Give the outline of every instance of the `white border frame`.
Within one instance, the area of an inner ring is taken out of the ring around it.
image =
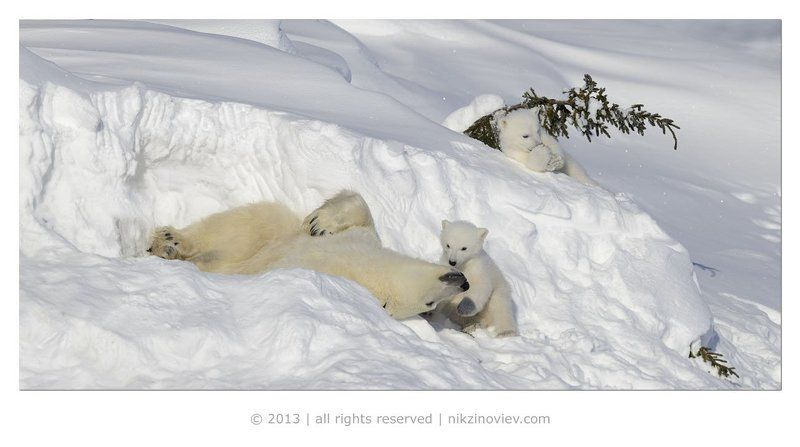
[[[329,443],[334,439],[371,442],[453,442],[464,438],[474,445],[502,442],[554,445],[592,443],[622,445],[650,443],[665,445],[681,442],[696,445],[712,442],[724,445],[783,443],[794,430],[789,401],[797,402],[795,342],[797,333],[794,318],[796,305],[793,299],[783,300],[783,347],[783,391],[771,392],[650,392],[255,392],[69,392],[19,391],[18,296],[18,221],[5,221],[2,329],[2,408],[6,442],[21,445],[253,445],[269,445],[282,441],[303,445],[308,440]],[[392,3],[320,0],[277,4],[230,0],[222,3],[139,0],[125,4],[95,0],[27,1],[4,14],[3,60],[18,59],[18,18],[242,18],[246,17],[299,18],[319,17],[334,18],[497,18],[512,17],[547,18],[783,18],[783,60],[784,98],[797,98],[796,21],[786,2],[763,0],[743,7],[727,2],[672,1],[644,6],[641,1],[599,2],[576,0],[544,6],[533,0],[520,12],[519,2],[500,1],[446,4],[415,0]],[[390,427],[366,426],[307,428],[303,426],[253,426],[249,415],[273,410],[320,412],[404,413],[473,411],[549,415],[550,425],[528,426]],[[3,152],[2,178],[6,206],[18,202],[18,153],[13,144]],[[783,233],[784,296],[795,297],[798,275],[787,274],[797,259],[797,238],[792,231]],[[795,228],[797,176],[784,177],[783,228]],[[784,166],[794,166],[798,144],[796,134],[784,132]],[[9,105],[3,109],[3,123],[8,135],[18,135],[18,112]],[[3,71],[8,93],[6,104],[18,103],[16,72],[9,68]],[[793,123],[797,113],[791,108],[782,110],[785,123]]]

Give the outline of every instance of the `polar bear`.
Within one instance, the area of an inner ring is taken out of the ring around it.
[[[255,274],[279,268],[305,268],[350,279],[359,283],[370,291],[392,317],[401,319],[432,310],[439,302],[469,289],[469,285],[464,275],[454,269],[405,256],[382,247],[367,204],[359,194],[349,191],[343,191],[325,202],[302,221],[284,205],[264,202],[244,206],[209,216],[184,228],[164,227],[155,230],[148,252],[161,258],[191,261],[202,271],[231,274]]]
[[[487,329],[499,337],[517,335],[517,326],[514,316],[514,305],[511,295],[510,288],[501,271],[482,247],[489,230],[464,221],[450,222],[445,219],[442,223],[441,241],[443,252],[440,262],[458,269],[464,273],[470,284],[470,289],[449,300],[441,302],[433,313],[444,315],[467,332],[471,332],[478,328]]]
[[[521,108],[497,116],[496,121],[500,149],[505,155],[532,170],[538,172],[562,172],[585,184],[596,185],[586,172],[575,160],[562,150],[556,139],[541,127],[538,116],[538,109],[529,109]]]

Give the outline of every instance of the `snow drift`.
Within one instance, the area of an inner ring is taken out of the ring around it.
[[[22,388],[408,389],[495,388],[673,388],[732,387],[687,356],[691,347],[718,342],[708,305],[701,297],[688,253],[625,195],[586,186],[562,175],[530,173],[484,146],[420,116],[389,97],[355,88],[337,71],[285,51],[222,39],[222,50],[233,44],[258,53],[259,63],[270,67],[270,76],[284,79],[282,93],[261,90],[248,102],[242,92],[215,88],[220,81],[213,69],[190,74],[169,72],[155,83],[159,70],[132,70],[118,35],[102,43],[114,61],[112,81],[95,74],[79,77],[20,47],[20,364]],[[279,270],[251,277],[205,274],[190,264],[144,256],[151,229],[164,224],[182,226],[208,214],[258,200],[280,201],[302,215],[342,188],[359,191],[371,207],[382,243],[396,251],[429,260],[439,259],[438,232],[441,219],[462,219],[490,229],[486,249],[505,272],[513,290],[521,337],[494,340],[480,333],[474,338],[448,329],[436,332],[423,320],[392,321],[363,287],[347,280],[302,270]],[[71,41],[73,25],[43,24],[22,27],[23,44],[62,49],[38,51],[67,66],[78,61],[98,24],[89,25]],[[177,47],[209,43],[209,35],[158,25],[106,22],[102,26],[126,33],[174,35]],[[326,97],[315,98],[303,88],[319,89],[328,88]],[[741,379],[746,386],[761,385],[753,376]]]

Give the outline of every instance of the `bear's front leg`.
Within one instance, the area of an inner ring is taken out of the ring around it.
[[[471,276],[469,265],[464,272],[470,285],[469,290],[463,293],[463,296],[457,305],[456,310],[459,316],[464,317],[471,317],[476,315],[482,311],[489,301],[492,291],[492,286],[490,282],[480,274],[474,274],[479,272],[474,272]]]
[[[564,157],[558,154],[553,154],[548,161],[545,169],[549,172],[559,171],[565,167],[565,161]]]
[[[534,147],[529,153],[525,161],[525,165],[527,168],[536,172],[547,172],[548,164],[552,156],[551,151],[544,145],[541,144]]]
[[[561,171],[565,166],[566,159],[563,151],[555,138],[545,131],[543,131],[541,137],[542,144],[549,149],[550,156],[545,169],[549,172]]]

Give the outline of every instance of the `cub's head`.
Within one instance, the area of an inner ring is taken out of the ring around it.
[[[517,109],[497,119],[497,128],[499,133],[498,137],[500,149],[510,157],[513,158],[525,156],[535,147],[541,143],[541,139],[539,135],[540,127],[537,109]]]
[[[443,258],[445,258],[449,265],[459,269],[463,266],[464,262],[478,255],[481,251],[488,232],[487,228],[480,228],[466,221],[462,221],[450,222],[444,219],[442,222],[441,243],[443,250]]]

